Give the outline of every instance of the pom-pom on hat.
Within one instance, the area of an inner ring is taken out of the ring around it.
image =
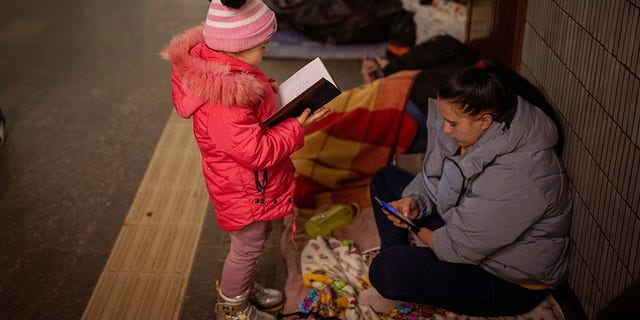
[[[255,47],[269,38],[277,30],[277,24],[275,13],[264,4],[262,0],[211,0],[205,23],[203,34],[206,45],[213,50],[231,52],[240,52]]]

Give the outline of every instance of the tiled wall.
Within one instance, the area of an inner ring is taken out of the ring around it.
[[[628,286],[640,279],[640,217],[638,210],[640,199],[640,97],[640,0],[529,0],[528,5],[521,65],[521,73],[544,89],[561,116],[566,140],[563,158],[570,178],[575,199],[573,218],[571,257],[569,283],[576,293],[590,319],[594,319],[598,311]]]

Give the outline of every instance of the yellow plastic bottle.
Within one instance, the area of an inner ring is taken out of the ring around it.
[[[310,238],[314,238],[318,236],[327,235],[336,229],[341,228],[349,224],[355,214],[359,213],[360,209],[359,205],[355,203],[350,204],[352,205],[338,204],[325,211],[310,218],[305,224],[305,229]]]

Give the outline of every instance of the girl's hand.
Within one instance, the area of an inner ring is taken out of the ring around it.
[[[279,83],[275,81],[270,81],[270,83],[274,93],[277,94],[279,93]]]
[[[313,114],[309,108],[306,108],[300,116],[296,117],[297,121],[300,123],[303,128],[311,124],[324,118],[334,111],[324,106],[316,110]]]

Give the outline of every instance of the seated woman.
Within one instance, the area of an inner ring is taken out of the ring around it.
[[[422,172],[415,176],[394,167],[384,167],[374,175],[371,185],[371,195],[385,200],[420,227],[417,236],[427,247],[409,245],[409,226],[374,205],[375,217],[381,240],[381,251],[370,266],[369,277],[374,288],[362,292],[361,299],[368,300],[377,312],[388,311],[401,301],[421,303],[472,316],[505,316],[526,313],[545,299],[549,289],[559,286],[566,278],[572,203],[569,184],[558,154],[562,146],[560,128],[544,95],[525,79],[495,58],[482,58],[473,66],[463,69],[447,79],[439,88],[436,99],[429,100],[427,115],[427,147]]]

